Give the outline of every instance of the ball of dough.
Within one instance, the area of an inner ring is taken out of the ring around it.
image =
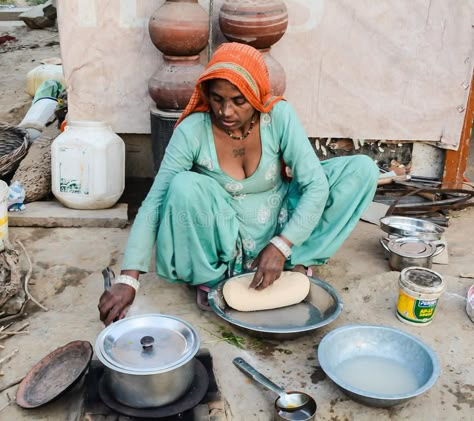
[[[303,273],[286,271],[273,284],[260,291],[248,287],[254,277],[254,273],[236,277],[227,281],[224,285],[223,290],[223,295],[225,300],[230,307],[239,311],[250,311],[274,309],[291,305],[296,304],[304,300],[308,294],[310,289],[310,280]]]

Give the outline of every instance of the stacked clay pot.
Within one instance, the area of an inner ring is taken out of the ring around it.
[[[149,81],[148,87],[150,95],[155,102],[158,108],[165,110],[181,110],[185,108],[191,96],[196,81],[204,68],[200,61],[199,53],[207,46],[209,31],[209,20],[207,12],[198,4],[198,0],[168,0],[155,11],[149,20],[149,32],[152,42],[163,54],[163,62]]]
[[[288,25],[288,14],[286,6],[283,0],[224,0],[219,13],[219,23],[222,33],[229,41],[238,42],[250,45],[258,49],[262,52],[270,74],[270,81],[273,95],[282,95],[286,87],[286,76],[283,68],[280,63],[273,58],[270,53],[271,46],[280,40],[285,33]]]

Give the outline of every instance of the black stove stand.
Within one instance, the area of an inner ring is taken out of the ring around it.
[[[114,400],[110,395],[101,381],[104,367],[98,360],[92,360],[85,381],[85,385],[84,420],[89,421],[104,420],[104,416],[109,421],[137,421],[147,419],[152,419],[162,421],[173,421],[177,420],[188,421],[209,421],[209,402],[221,401],[213,369],[212,357],[208,349],[200,349],[196,356],[197,361],[195,378],[189,392],[183,398],[165,407],[148,409],[136,409],[124,406]],[[196,401],[200,402],[189,409]]]

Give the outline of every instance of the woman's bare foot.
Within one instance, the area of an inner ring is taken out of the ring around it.
[[[296,272],[298,272],[306,275],[307,274],[307,270],[305,266],[303,265],[298,265],[300,264],[296,265],[291,269],[291,271]]]
[[[209,288],[204,286],[200,286],[196,287],[196,302],[199,308],[204,311],[210,311],[212,310],[210,306],[209,307],[208,296]]]
[[[303,265],[297,264],[299,265],[295,265],[291,270],[292,271],[301,273],[307,276],[312,276],[313,274],[311,267],[306,267]]]

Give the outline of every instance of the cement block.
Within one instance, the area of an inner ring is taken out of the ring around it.
[[[8,217],[8,225],[12,227],[43,227],[47,228],[60,227],[86,227],[109,228],[124,228],[128,223],[127,211],[128,205],[124,203],[119,203],[110,209],[90,210],[79,210],[67,208],[56,201],[39,201],[26,204],[26,210],[17,212],[9,212]]]
[[[57,15],[56,8],[52,4],[51,0],[50,0],[45,3],[34,7],[26,11],[19,16],[19,19],[23,21],[26,25],[32,29],[41,29],[54,26],[56,19]]]
[[[26,12],[30,10],[32,8],[27,7],[25,8],[18,8],[4,9],[0,9],[0,21],[18,21],[21,14]]]

